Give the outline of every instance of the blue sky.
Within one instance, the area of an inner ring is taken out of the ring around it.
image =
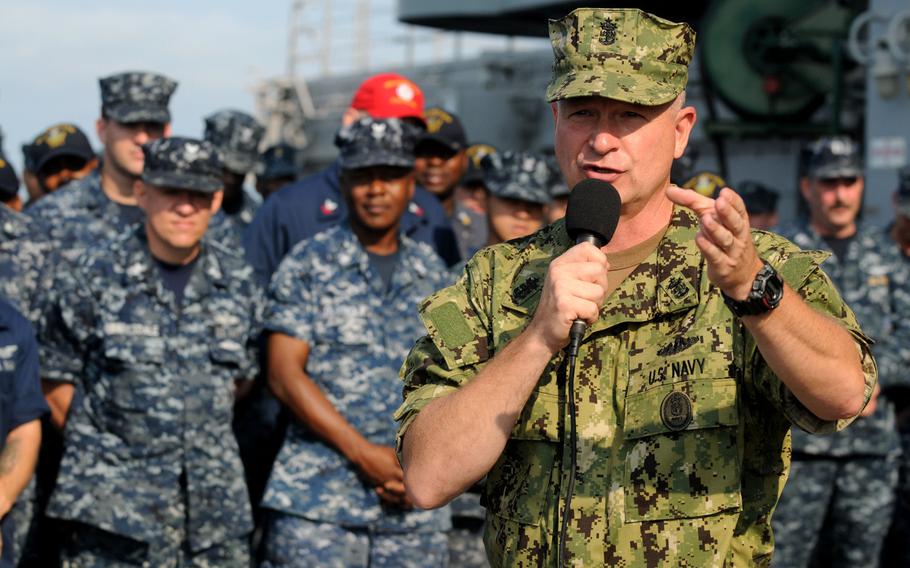
[[[97,143],[93,128],[100,106],[97,78],[125,70],[149,70],[164,73],[180,82],[171,102],[174,134],[201,137],[203,116],[225,107],[254,112],[253,87],[261,80],[285,73],[290,0],[243,1],[239,0],[159,0],[152,2],[101,0],[8,0],[0,18],[0,50],[3,71],[0,75],[0,126],[4,134],[3,149],[19,172],[21,165],[20,145],[49,125],[62,121],[76,122]],[[409,35],[424,40],[424,47],[416,51],[420,60],[449,56],[454,45],[451,35],[403,26],[394,21],[395,0],[373,0],[369,21],[372,40],[369,63],[377,71],[388,61],[404,62],[405,49],[401,40]],[[357,28],[353,12],[362,0],[336,0],[332,9],[334,73],[352,72]],[[304,23],[314,26],[299,39],[303,48],[314,52],[319,43],[318,30],[324,0],[312,0]],[[503,47],[505,39],[471,34],[463,39],[465,55],[487,47]],[[304,66],[303,72],[309,75],[319,72],[315,62]]]
[[[180,84],[171,102],[175,133],[200,136],[203,116],[224,106],[253,111],[253,98],[249,90],[257,80],[284,71],[287,8],[267,13],[250,1],[180,2],[171,0],[140,2],[36,0],[6,3],[0,23],[0,48],[4,71],[0,77],[0,125],[4,133],[4,149],[16,166],[22,165],[19,145],[53,122],[74,121],[94,139],[94,125],[100,106],[97,78],[119,71],[133,69],[160,71],[178,80]],[[278,9],[285,3],[275,2]]]

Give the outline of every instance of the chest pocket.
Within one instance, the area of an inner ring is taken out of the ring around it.
[[[139,410],[149,408],[149,398],[157,398],[161,393],[165,356],[165,340],[159,337],[111,336],[106,338],[103,349],[106,384],[100,386],[109,390],[107,398],[119,407]]]
[[[738,435],[739,413],[737,403],[737,381],[732,378],[700,378],[663,384],[627,397],[625,411],[624,477],[625,481],[625,517],[627,522],[633,522],[706,516],[725,510],[741,509],[740,462]]]
[[[179,417],[182,412],[182,404],[174,405],[174,401],[181,399],[167,368],[165,341],[162,337],[111,336],[104,339],[104,378],[87,393],[92,405],[97,408],[104,421],[104,429],[124,444],[127,452],[134,457],[148,456],[165,452],[179,444],[178,431]]]

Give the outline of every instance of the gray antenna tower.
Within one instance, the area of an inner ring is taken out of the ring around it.
[[[308,141],[305,128],[307,120],[315,115],[315,110],[307,83],[299,72],[300,63],[309,60],[300,53],[299,42],[302,35],[308,35],[312,31],[305,26],[303,18],[306,10],[316,4],[324,4],[325,13],[330,17],[331,0],[292,0],[289,17],[287,63],[285,76],[267,81],[258,86],[255,93],[257,112],[267,128],[263,144],[268,145],[284,142],[301,149],[307,147]],[[320,58],[324,73],[328,68],[330,57],[327,49],[328,43],[324,42],[321,51]]]

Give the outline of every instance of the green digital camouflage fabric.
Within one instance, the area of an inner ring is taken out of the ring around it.
[[[576,482],[570,509],[567,549],[575,566],[767,566],[773,547],[770,519],[789,469],[791,423],[818,434],[843,429],[851,421],[824,422],[807,411],[765,364],[752,338],[724,304],[720,290],[708,280],[706,266],[694,239],[699,220],[692,212],[678,207],[658,248],[606,299],[597,322],[588,327],[578,358],[576,399],[578,440]],[[466,383],[505,345],[522,332],[534,314],[549,262],[572,246],[562,220],[527,238],[483,249],[470,261],[460,281],[425,300],[420,309],[429,334],[417,342],[403,366],[405,401],[397,412],[399,440],[422,407]],[[502,455],[488,474],[483,500],[487,510],[486,544],[492,566],[555,566],[570,448],[563,433],[567,406],[562,353],[550,362],[518,420]],[[824,254],[802,251],[777,235],[754,230],[753,237],[759,252],[812,307],[839,319],[855,338],[866,376],[867,400],[878,375],[867,342],[853,315],[819,266]]]
[[[553,76],[545,93],[548,102],[574,97],[595,96],[652,106],[669,102],[685,89],[688,78],[688,68],[695,46],[695,33],[688,24],[671,22],[637,9],[578,8],[560,20],[550,20],[549,33],[554,53]]]

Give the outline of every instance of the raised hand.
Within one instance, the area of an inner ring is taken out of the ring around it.
[[[751,237],[749,221],[744,202],[739,195],[729,188],[723,188],[715,200],[691,190],[670,186],[666,192],[669,199],[677,204],[691,209],[700,218],[701,226],[696,236],[696,243],[706,260],[709,279],[728,296],[736,300],[745,300],[750,293],[752,284],[762,265]]]

